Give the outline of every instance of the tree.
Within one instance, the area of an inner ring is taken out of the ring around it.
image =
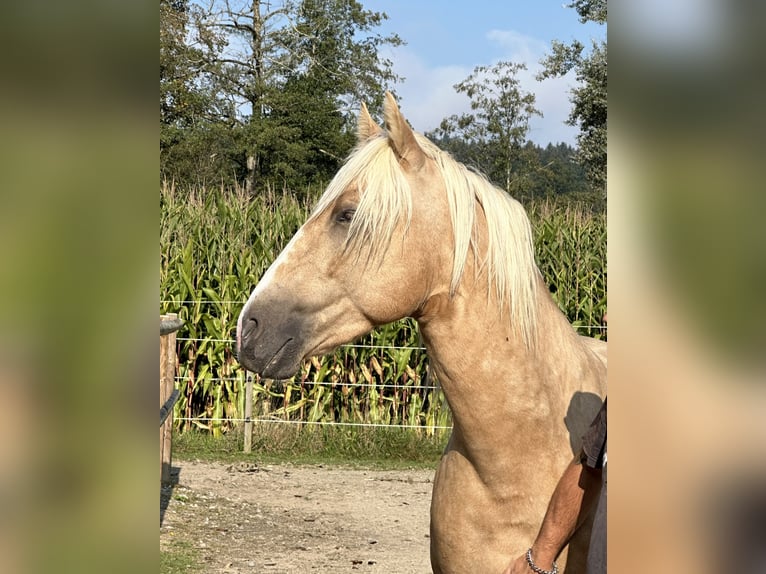
[[[515,162],[512,167],[514,175],[514,195],[521,200],[553,199],[557,201],[562,200],[561,205],[576,203],[595,212],[603,211],[605,207],[604,198],[590,189],[583,167],[575,161],[576,150],[566,143],[550,144],[543,148],[527,140],[522,149],[521,161]],[[460,162],[471,164],[475,157],[481,156],[479,149],[487,149],[460,138],[440,137],[433,132],[427,135],[441,148],[448,151]]]
[[[237,170],[243,174],[248,189],[253,193],[258,181],[278,179],[295,186],[305,178],[327,177],[335,171],[353,143],[351,134],[355,117],[351,112],[361,98],[368,99],[373,109],[379,105],[385,88],[397,80],[391,62],[378,56],[380,45],[401,45],[401,39],[395,35],[385,37],[373,32],[387,15],[366,10],[356,0],[250,0],[243,2],[226,0],[208,5],[197,24],[198,28],[215,31],[225,40],[219,45],[211,44],[206,56],[216,93],[236,111],[230,119],[238,135]]]
[[[230,169],[229,149],[234,135],[226,130],[231,123],[224,120],[234,115],[234,110],[219,94],[213,81],[214,75],[207,55],[220,47],[221,39],[209,30],[198,25],[199,15],[198,7],[185,0],[160,0],[160,153],[161,175],[168,178],[188,181],[193,177],[203,181],[213,179]]]
[[[174,130],[191,125],[194,117],[204,112],[207,106],[205,95],[195,87],[194,80],[197,74],[194,63],[200,56],[186,44],[187,27],[189,19],[187,0],[160,0],[160,136],[161,150],[174,142]]]
[[[575,70],[578,84],[571,92],[571,101],[573,105],[567,124],[580,127],[578,138],[578,161],[584,166],[590,186],[604,195],[606,194],[607,134],[607,41],[593,42],[589,55],[584,53],[584,45],[577,41],[567,44],[554,40],[551,53],[542,60],[543,70],[537,77],[538,80],[566,75],[570,70]],[[606,23],[607,13],[607,0],[575,0],[567,6],[576,9],[582,23],[592,21],[601,24]]]
[[[526,69],[525,64],[503,61],[491,66],[479,66],[464,80],[454,86],[457,92],[466,94],[470,99],[472,113],[450,116],[442,121],[440,127],[429,135],[434,138],[448,141],[458,138],[470,143],[471,156],[463,159],[478,168],[494,180],[502,183],[508,191],[519,191],[523,184],[518,178],[513,178],[514,166],[527,163],[530,159],[524,148],[531,115],[543,115],[534,105],[535,95],[521,89],[517,73]]]

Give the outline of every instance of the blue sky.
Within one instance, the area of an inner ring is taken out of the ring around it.
[[[570,111],[569,91],[576,83],[574,75],[538,82],[533,78],[540,68],[539,61],[549,52],[552,39],[568,42],[578,38],[587,48],[593,39],[606,38],[606,26],[580,23],[576,11],[560,0],[475,0],[460,2],[439,0],[360,0],[366,9],[384,12],[390,17],[378,30],[384,33],[396,32],[408,45],[385,52],[394,63],[394,70],[405,79],[396,89],[403,112],[415,129],[422,132],[436,128],[444,117],[469,110],[468,98],[454,91],[453,85],[466,78],[477,65],[490,65],[503,59],[526,63],[528,71],[520,77],[523,89],[537,95],[536,105],[544,114],[543,118],[533,117],[528,138],[540,145],[560,142],[575,143],[577,129],[564,123]]]

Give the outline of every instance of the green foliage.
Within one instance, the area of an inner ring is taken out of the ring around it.
[[[602,320],[607,308],[606,283],[606,249],[607,243],[606,216],[604,212],[592,214],[575,205],[561,206],[549,200],[532,206],[530,216],[534,224],[536,255],[537,262],[555,301],[581,334],[600,339],[606,338],[606,329]]]
[[[575,71],[578,84],[571,92],[572,109],[567,123],[580,128],[578,139],[579,150],[578,159],[585,169],[592,188],[604,195],[606,194],[607,130],[607,41],[593,42],[591,51],[587,55],[582,43],[574,40],[570,45],[554,40],[551,53],[541,62],[545,69],[537,76],[540,81],[546,78],[563,76],[571,70]],[[607,12],[607,0],[575,0],[567,6],[577,9],[581,22],[591,21],[605,25]]]
[[[574,0],[567,6],[574,8],[580,17],[580,21],[584,23],[591,21],[601,24],[605,24],[607,21],[607,4],[606,0]]]
[[[584,191],[587,187],[584,171],[581,166],[574,161],[576,150],[563,142],[556,145],[548,144],[544,149],[529,142],[526,147],[531,155],[536,156],[536,169],[528,174],[528,187],[523,188],[517,198],[535,198],[540,199],[553,196]]]
[[[233,110],[216,91],[210,80],[213,70],[206,61],[206,52],[220,45],[220,40],[195,24],[199,8],[185,0],[160,0],[160,160],[162,173],[190,182],[179,174],[193,174],[194,178],[204,181],[215,180],[228,169],[236,134],[219,121],[222,117],[233,115]]]
[[[523,202],[538,201],[548,198],[562,200],[561,196],[569,195],[571,199],[585,205],[585,196],[590,195],[584,169],[575,159],[577,151],[566,143],[549,144],[543,148],[528,140],[522,148],[522,152],[511,164],[513,174],[511,187],[513,196]],[[439,147],[449,152],[459,161],[473,167],[474,158],[480,156],[480,146],[459,138],[447,137],[439,137],[433,132],[430,137]],[[601,210],[605,208],[603,196],[592,197],[590,209]]]
[[[195,115],[202,113],[205,108],[204,97],[192,82],[196,72],[192,63],[197,55],[194,49],[186,45],[185,38],[189,18],[186,0],[173,1],[160,0],[160,114],[161,126],[167,126],[177,123],[186,123]]]
[[[179,429],[199,428],[218,436],[239,427],[232,419],[243,418],[245,375],[233,356],[233,337],[240,308],[263,273],[306,218],[318,191],[308,190],[301,201],[291,194],[268,191],[251,197],[242,189],[180,189],[166,185],[160,190],[160,283],[161,313],[174,312],[187,322],[178,333],[179,383],[181,394],[174,411]],[[344,346],[331,355],[307,360],[294,378],[287,381],[254,380],[254,418],[311,422],[363,423],[418,426],[422,435],[440,437],[444,432],[435,428],[452,424],[445,399],[429,372],[427,354],[422,350],[416,323],[409,319],[381,327],[354,345]],[[575,325],[599,326],[606,307],[605,283],[606,233],[604,213],[593,214],[573,204],[564,209],[550,201],[530,208],[535,233],[539,266],[563,311]],[[580,332],[600,338],[606,332],[588,326]]]
[[[178,540],[174,540],[170,545],[169,549],[160,551],[160,561],[159,568],[160,574],[187,574],[200,571],[199,558],[198,551],[191,544]]]
[[[161,176],[184,185],[244,185],[250,194],[268,185],[299,190],[330,179],[353,144],[355,117],[351,110],[362,99],[374,109],[379,107],[384,89],[397,80],[390,61],[380,56],[380,46],[402,44],[398,35],[382,36],[374,31],[386,17],[383,13],[365,10],[359,2],[346,0],[315,0],[264,2],[257,0],[196,5],[192,11],[180,0],[181,10],[161,9],[161,29],[165,50],[161,49]],[[169,69],[183,80],[165,81]],[[172,108],[173,114],[165,113],[165,107]]]

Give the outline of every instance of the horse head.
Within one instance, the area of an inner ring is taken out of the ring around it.
[[[269,268],[253,291],[241,312],[237,327],[237,350],[240,363],[267,378],[283,379],[295,375],[303,358],[326,353],[369,332],[376,326],[416,314],[435,293],[449,290],[450,276],[440,272],[452,263],[450,213],[438,170],[401,113],[392,95],[387,93],[384,107],[385,129],[377,125],[363,104],[358,119],[358,144],[332,181],[307,220]]]

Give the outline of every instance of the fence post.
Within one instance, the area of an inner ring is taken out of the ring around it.
[[[245,419],[244,428],[244,453],[250,453],[252,449],[252,421],[253,399],[253,374],[245,370],[246,383],[245,390],[245,410],[244,415]]]
[[[164,406],[173,393],[177,362],[176,349],[176,331],[183,325],[183,321],[179,320],[176,313],[160,315],[160,409]],[[161,482],[170,482],[171,478],[172,446],[172,432],[173,416],[171,403],[169,415],[160,427],[160,474]]]

